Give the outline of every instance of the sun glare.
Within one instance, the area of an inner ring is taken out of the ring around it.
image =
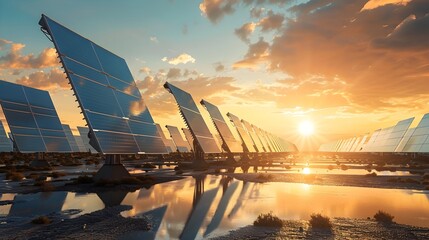
[[[313,134],[314,132],[314,124],[310,121],[307,120],[300,123],[298,129],[300,134],[304,136],[309,136]]]

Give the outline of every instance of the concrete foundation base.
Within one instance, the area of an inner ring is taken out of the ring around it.
[[[31,161],[29,166],[31,167],[42,168],[47,167],[51,167],[50,163],[49,162],[45,160],[36,159]]]
[[[131,176],[124,166],[121,164],[104,164],[99,170],[94,177],[94,181],[98,181],[103,180],[111,181],[122,180],[120,179],[131,177]]]

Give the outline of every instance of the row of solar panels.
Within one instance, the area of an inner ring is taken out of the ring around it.
[[[320,146],[319,151],[326,152],[401,152],[424,153],[429,153],[429,112],[423,116],[416,128],[410,128],[410,127],[415,117],[400,121],[394,126],[376,130],[371,135],[367,135],[345,139],[341,139],[323,144]]]
[[[172,146],[172,141],[163,138],[163,133],[155,123],[149,110],[145,104],[128,67],[125,60],[56,22],[43,14],[39,23],[43,32],[54,44],[67,77],[81,109],[89,129],[86,135],[89,140],[89,145],[99,152],[105,154],[139,154],[143,153],[162,154],[175,149],[181,151],[192,150],[204,153],[220,153],[221,151],[190,94],[169,83],[164,86],[175,98],[182,116],[188,128],[184,133],[190,144],[186,144],[177,137],[178,130],[168,127],[176,147]],[[12,83],[0,81],[0,102],[7,121],[14,141],[19,151],[24,152],[70,152],[72,148],[63,129],[48,92],[35,89]],[[227,114],[236,128],[240,137],[241,144],[234,138],[226,123],[217,107],[203,100],[201,103],[206,107],[210,114],[222,141],[221,147],[227,152],[288,152],[297,150],[295,145],[258,128],[231,114]]]

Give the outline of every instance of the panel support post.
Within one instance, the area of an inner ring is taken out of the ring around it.
[[[36,158],[30,162],[30,167],[41,168],[51,167],[51,166],[47,160],[45,158],[45,153],[43,152],[37,152],[36,154]]]
[[[204,154],[205,155],[201,147],[195,139],[193,142],[194,153],[193,151],[193,162],[192,164],[194,169],[199,170],[204,170],[208,168],[208,165],[204,158]]]
[[[127,178],[131,177],[131,176],[124,166],[122,165],[121,160],[121,155],[119,154],[109,154],[105,155],[105,162],[104,164],[99,170],[94,177],[94,181],[102,181],[100,180],[109,181],[119,181],[125,178]]]

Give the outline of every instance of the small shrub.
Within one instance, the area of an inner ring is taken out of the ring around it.
[[[46,216],[40,216],[36,218],[31,221],[31,223],[36,224],[49,224],[53,221]]]
[[[367,174],[364,176],[371,177],[376,177],[377,175],[377,173],[373,172],[368,174]]]
[[[51,177],[53,178],[57,178],[62,177],[67,175],[67,173],[63,172],[52,172]]]
[[[93,183],[94,181],[92,177],[85,175],[83,176],[79,176],[74,182],[74,183],[79,184],[84,184]]]
[[[394,216],[386,212],[379,210],[374,216],[374,218],[377,222],[387,224],[393,223]]]
[[[329,165],[328,168],[328,170],[333,170],[335,167],[333,165]]]
[[[8,180],[17,181],[21,181],[24,177],[23,173],[19,172],[7,172],[6,175],[6,179]]]
[[[348,170],[348,166],[343,164],[341,165],[340,166],[341,170],[345,170],[343,171]]]
[[[309,221],[311,227],[314,228],[332,229],[332,224],[329,217],[323,215],[319,213],[315,214],[310,215],[311,219]]]
[[[273,212],[270,212],[266,214],[260,214],[254,222],[253,224],[254,226],[269,227],[282,227],[283,223],[283,221],[272,213]]]

